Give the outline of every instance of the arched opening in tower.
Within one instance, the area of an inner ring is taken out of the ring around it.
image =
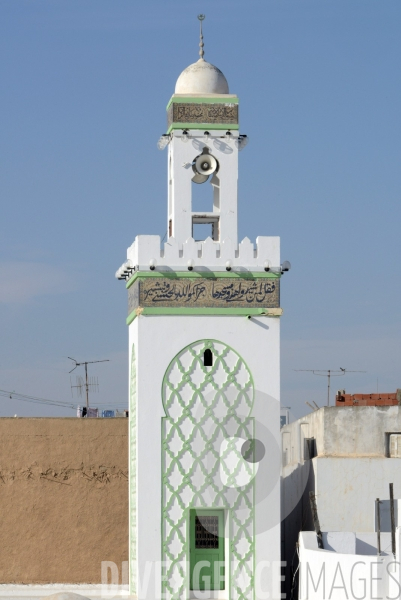
[[[213,366],[213,355],[211,350],[210,349],[206,349],[204,352],[204,365],[205,367],[209,367]]]
[[[192,212],[201,213],[213,212],[214,202],[214,189],[208,181],[202,184],[198,184],[192,181],[192,190],[191,194],[192,198]]]

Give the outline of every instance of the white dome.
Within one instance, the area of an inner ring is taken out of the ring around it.
[[[228,83],[223,73],[218,68],[201,58],[197,62],[190,65],[181,73],[176,83],[175,90],[175,94],[228,94],[229,90]]]

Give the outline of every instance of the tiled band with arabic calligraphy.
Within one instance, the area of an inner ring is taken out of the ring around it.
[[[174,123],[188,123],[220,124],[233,125],[238,124],[238,103],[227,103],[223,104],[219,103],[178,103],[174,102],[169,107],[167,112],[168,128]]]
[[[161,277],[138,279],[128,290],[128,314],[139,307],[183,307],[238,308],[278,308],[280,304],[280,280],[263,278],[258,279],[220,278],[174,279]]]

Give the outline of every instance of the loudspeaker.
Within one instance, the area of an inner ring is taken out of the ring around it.
[[[193,182],[199,184],[203,183],[207,181],[209,177],[208,175],[201,175],[197,173],[196,173],[192,179]]]
[[[191,181],[198,183],[202,183],[206,182],[210,175],[218,170],[219,164],[215,157],[209,154],[209,150],[206,148],[204,148],[203,153],[194,159],[192,167],[195,174]]]

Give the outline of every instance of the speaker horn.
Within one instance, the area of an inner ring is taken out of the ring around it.
[[[202,153],[202,154],[195,158],[192,167],[195,174],[192,180],[195,183],[202,183],[206,182],[210,175],[218,170],[218,162],[214,156],[210,155],[208,150],[209,149],[205,148]]]
[[[208,175],[201,175],[197,173],[193,176],[192,181],[195,183],[199,184],[203,183],[207,181],[209,177]]]

